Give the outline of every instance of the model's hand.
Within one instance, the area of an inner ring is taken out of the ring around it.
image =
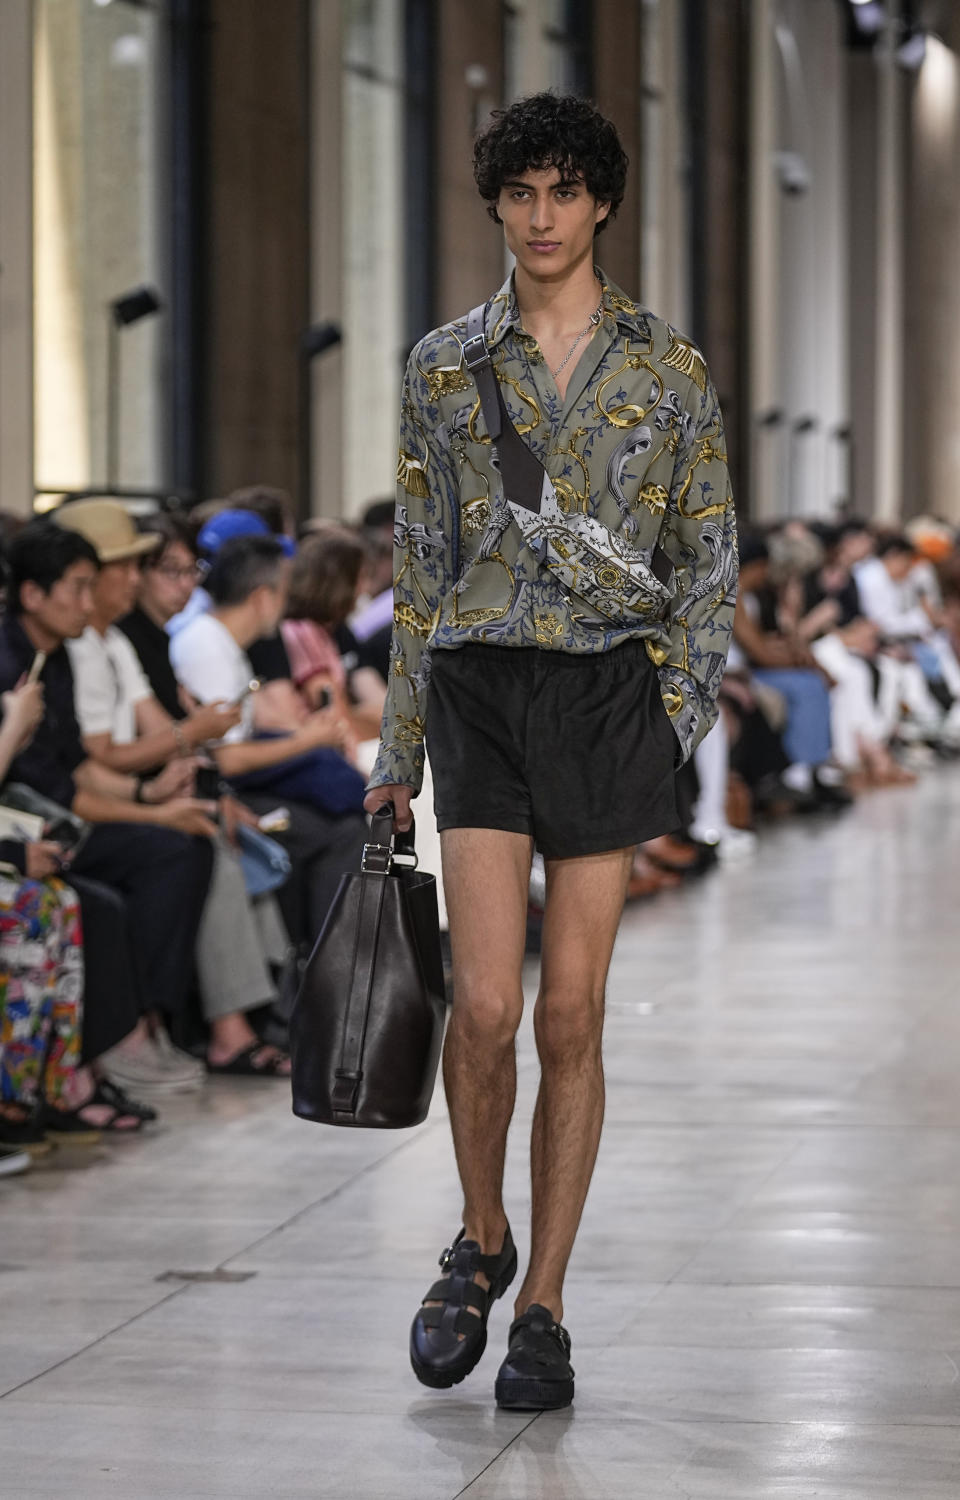
[[[162,804],[173,798],[189,796],[192,791],[198,762],[194,757],[172,759],[159,775],[143,783],[141,796],[144,803],[151,804]]]
[[[371,815],[386,803],[391,802],[394,807],[394,827],[396,832],[406,832],[412,827],[413,821],[411,806],[414,790],[408,786],[396,784],[377,787],[368,792],[364,800],[364,808]]]
[[[25,856],[26,875],[31,879],[40,880],[59,872],[64,856],[64,851],[59,844],[49,841],[27,842]]]

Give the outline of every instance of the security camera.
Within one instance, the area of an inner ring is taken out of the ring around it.
[[[774,161],[781,188],[789,196],[799,196],[809,191],[811,184],[811,174],[806,159],[798,152],[786,150],[774,153]]]

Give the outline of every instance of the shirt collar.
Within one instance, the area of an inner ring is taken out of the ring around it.
[[[5,612],[3,619],[3,633],[11,650],[17,659],[22,662],[32,662],[36,652],[18,617],[9,612]]]
[[[620,328],[646,341],[652,336],[647,313],[607,277],[598,265],[595,269],[602,288],[602,302],[604,317],[608,317]],[[520,330],[521,322],[515,291],[514,272],[511,272],[504,284],[486,306],[485,336],[488,347],[492,349],[503,340],[511,329]]]

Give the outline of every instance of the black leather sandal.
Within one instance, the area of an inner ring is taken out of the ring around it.
[[[505,1409],[534,1410],[558,1409],[568,1406],[574,1399],[574,1371],[570,1364],[571,1340],[567,1330],[554,1321],[552,1313],[542,1305],[532,1303],[528,1310],[515,1320],[510,1329],[507,1355],[498,1374],[494,1391],[498,1406]]]
[[[422,1306],[413,1322],[410,1339],[410,1362],[419,1381],[430,1387],[442,1389],[458,1384],[473,1370],[483,1354],[487,1340],[487,1321],[493,1302],[503,1295],[514,1278],[517,1268],[517,1253],[508,1225],[499,1255],[483,1256],[478,1242],[465,1240],[462,1228],[450,1249],[444,1251],[439,1263],[446,1275],[431,1286],[423,1301],[438,1306]],[[472,1280],[477,1271],[486,1276],[490,1284],[487,1290]]]

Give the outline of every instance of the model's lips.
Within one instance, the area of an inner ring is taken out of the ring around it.
[[[559,248],[561,242],[543,241],[529,241],[528,246],[533,250],[542,253],[549,252]]]

